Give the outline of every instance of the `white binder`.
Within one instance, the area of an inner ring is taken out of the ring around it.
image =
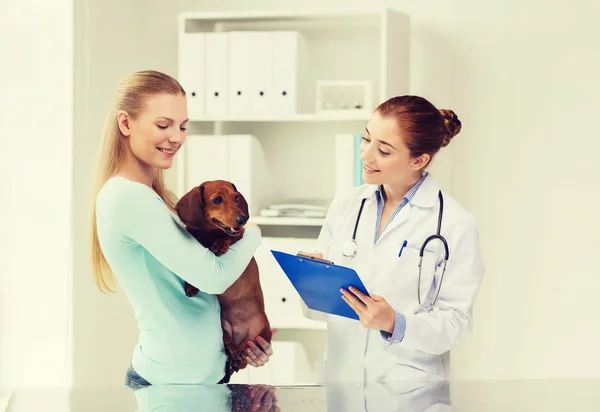
[[[181,195],[185,194],[194,187],[199,185],[206,180],[229,179],[229,140],[228,136],[218,135],[192,135],[187,137],[185,145],[185,156],[184,187]]]
[[[227,116],[228,81],[227,75],[228,59],[228,43],[229,38],[228,33],[222,32],[207,32],[205,40],[205,57],[204,62],[206,74],[205,91],[206,111],[206,115],[211,116]]]
[[[355,138],[353,134],[337,134],[335,137],[334,164],[334,190],[336,195],[346,192],[346,193],[354,187],[354,180],[355,146]]]
[[[180,38],[180,51],[178,61],[178,75],[180,83],[186,92],[187,98],[188,113],[190,120],[200,119],[205,115],[204,88],[205,72],[204,74],[205,46],[205,38],[203,32],[183,33]]]
[[[261,145],[259,139],[251,135],[229,135],[229,180],[235,184],[239,192],[243,194],[248,204],[250,216],[259,216],[260,210],[270,203],[273,194],[268,165]]]
[[[183,173],[184,177],[180,191],[180,196],[207,180],[223,180],[232,181],[248,203],[250,216],[258,216],[261,210],[272,201],[272,183],[269,177],[269,170],[263,150],[259,140],[254,135],[192,135],[187,138],[185,146]]]
[[[275,36],[273,32],[265,31],[261,32],[250,33],[251,46],[250,59],[248,69],[250,81],[250,114],[254,116],[269,115],[273,114],[273,60],[274,56],[273,49]]]
[[[250,113],[250,84],[251,80],[250,73],[248,69],[251,61],[251,48],[252,32],[240,31],[229,32],[228,65],[227,70],[229,78],[228,103],[228,114],[232,116],[248,116]]]
[[[298,31],[275,31],[274,36],[273,49],[273,85],[275,97],[273,101],[273,113],[283,115],[287,115],[310,112],[310,105],[314,103],[314,86],[307,76],[309,65],[305,37]]]

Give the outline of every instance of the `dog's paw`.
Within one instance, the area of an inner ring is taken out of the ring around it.
[[[247,354],[246,352],[245,345],[238,346],[231,340],[225,343],[225,348],[229,363],[233,372],[237,372],[247,366],[246,358]]]
[[[231,365],[233,370],[237,372],[238,371],[243,369],[247,367],[248,364],[246,360],[247,354],[245,350],[240,348],[240,350],[234,354],[231,358]]]
[[[197,295],[198,291],[200,290],[186,282],[185,285],[185,292],[187,297],[192,297]]]
[[[214,242],[210,249],[212,253],[218,256],[222,255],[222,254],[226,253],[229,248],[230,244],[229,240],[225,238],[226,239],[219,239]]]

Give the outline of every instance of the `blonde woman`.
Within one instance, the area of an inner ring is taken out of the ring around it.
[[[164,187],[163,170],[170,168],[179,149],[185,142],[188,118],[185,92],[179,83],[170,76],[154,71],[141,71],[133,74],[119,85],[113,109],[108,117],[100,148],[93,199],[91,257],[96,286],[103,292],[114,292],[116,280],[132,305],[139,328],[139,340],[134,349],[131,364],[126,373],[126,384],[133,389],[152,384],[183,384],[220,383],[224,377],[226,357],[223,344],[219,302],[215,294],[221,293],[237,280],[250,261],[261,241],[261,233],[257,226],[248,224],[243,238],[218,258],[188,234],[173,208],[177,199]],[[262,366],[272,353],[271,345],[259,338],[259,346],[252,344],[248,356],[249,363],[254,366]],[[186,281],[199,289],[198,296],[187,298],[183,287]]]

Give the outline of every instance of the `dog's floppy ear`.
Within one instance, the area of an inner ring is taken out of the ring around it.
[[[194,228],[199,228],[204,225],[205,221],[204,198],[203,199],[204,191],[204,185],[195,187],[183,196],[176,205],[176,211],[180,219],[186,226]]]
[[[200,194],[199,192],[200,206],[203,210],[205,206],[204,197],[204,189],[205,187],[203,183],[201,186],[200,184],[200,190],[199,188]]]

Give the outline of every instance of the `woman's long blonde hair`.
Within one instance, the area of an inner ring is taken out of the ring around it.
[[[90,253],[93,275],[97,287],[102,293],[115,292],[115,280],[111,269],[106,260],[99,243],[96,222],[96,198],[98,193],[107,180],[117,173],[125,160],[129,150],[129,145],[118,127],[117,114],[122,110],[127,112],[131,118],[135,119],[144,109],[146,99],[150,96],[163,93],[174,95],[181,94],[185,95],[185,91],[177,80],[163,73],[149,70],[135,72],[119,84],[114,101],[113,108],[106,120],[98,154],[92,191],[92,205],[90,213],[91,236]],[[155,169],[152,187],[170,208],[174,208],[177,201],[176,196],[165,188],[163,170]]]

